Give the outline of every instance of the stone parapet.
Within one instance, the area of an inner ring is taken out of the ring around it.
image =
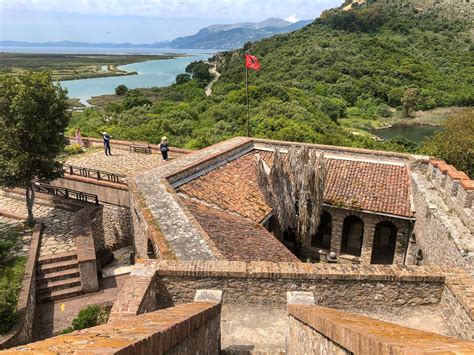
[[[470,195],[474,190],[467,189],[461,185],[461,181],[467,181],[463,186],[468,186],[472,180],[465,180],[465,175],[441,161],[432,159],[427,169],[415,170],[411,173],[413,200],[416,212],[416,221],[414,229],[414,237],[411,241],[416,245],[412,249],[412,259],[417,259],[420,264],[433,264],[445,266],[462,267],[471,272],[474,272],[474,241],[472,237],[474,229],[472,202],[466,207],[466,196]],[[452,191],[456,185],[456,193],[446,195],[446,191]]]
[[[166,309],[131,317],[121,318],[109,321],[107,324],[51,338],[24,346],[6,351],[5,354],[34,353],[42,353],[69,354],[73,353],[94,354],[187,354],[195,353],[210,354],[218,354],[220,349],[220,304],[208,302],[193,302]]]
[[[94,237],[94,230],[93,225],[95,220],[101,215],[102,207],[87,207],[76,213],[75,226],[73,233],[76,242],[78,265],[80,274],[82,290],[85,293],[94,292],[98,291],[99,287],[97,267],[97,259],[96,254],[100,249],[97,248],[106,248],[103,244],[103,234]],[[100,220],[99,225],[102,224]]]
[[[430,159],[429,163],[427,176],[439,193],[446,205],[456,213],[466,226],[474,233],[474,208],[474,180],[472,180],[463,172],[458,170],[453,166],[448,164],[441,160],[435,159]]]
[[[474,350],[474,343],[470,342],[404,327],[395,324],[377,320],[360,315],[318,306],[306,305],[288,305],[289,323],[289,332],[287,348],[287,354],[300,354],[304,353],[311,354],[375,354],[380,355],[387,354],[472,354]]]
[[[36,261],[39,254],[42,227],[42,223],[40,222],[35,224],[33,231],[28,258],[25,268],[21,289],[18,300],[17,309],[18,320],[11,330],[6,334],[0,337],[0,349],[5,349],[10,347],[28,343],[33,339],[33,327],[36,305]]]

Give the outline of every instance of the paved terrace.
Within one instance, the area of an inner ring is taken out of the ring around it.
[[[76,246],[75,241],[72,235],[74,224],[75,212],[46,205],[41,200],[37,198],[34,207],[34,217],[43,219],[44,228],[42,233],[40,254],[41,256],[76,251]],[[26,220],[27,212],[26,203],[23,196],[13,197],[5,195],[0,195],[0,214],[12,215]]]
[[[105,171],[118,174],[123,174],[129,176],[133,176],[138,174],[171,162],[184,154],[171,151],[169,156],[171,160],[167,162],[162,160],[161,154],[152,154],[134,153],[124,149],[115,149],[112,143],[112,156],[105,156],[104,151],[98,148],[82,154],[72,156],[67,159],[66,164],[93,169]]]
[[[21,221],[16,219],[0,216],[0,243],[11,239],[13,234],[19,233],[19,236],[15,244],[9,251],[9,256],[27,256],[30,248],[32,233],[32,229],[25,226],[25,224]]]

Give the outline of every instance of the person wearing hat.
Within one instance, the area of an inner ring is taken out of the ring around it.
[[[111,155],[110,141],[111,137],[107,132],[103,132],[102,137],[103,135],[103,141],[105,153],[106,156],[110,155],[111,157],[112,153]]]
[[[167,161],[168,159],[168,153],[169,149],[168,144],[168,140],[166,136],[163,136],[160,143],[159,148],[163,158],[163,160]]]

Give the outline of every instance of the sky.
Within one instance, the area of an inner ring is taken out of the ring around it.
[[[343,0],[0,0],[0,40],[11,40],[36,42],[69,40],[74,41],[124,43],[151,43],[193,34],[203,27],[215,24],[224,24],[249,21],[254,22],[273,17],[282,18],[292,22],[305,19],[315,19],[323,10],[340,5]]]

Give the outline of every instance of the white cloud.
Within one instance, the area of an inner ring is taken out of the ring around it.
[[[313,18],[320,14],[322,8],[326,8],[330,5],[338,5],[342,0],[234,0],[0,0],[0,8],[18,11],[24,10],[54,12],[64,12],[82,14],[113,15],[146,16],[192,18],[227,18],[256,19],[264,17],[286,17],[289,8],[295,13],[288,17],[288,21],[295,21],[299,18]]]
[[[300,20],[299,19],[299,18],[295,15],[297,14],[293,14],[291,15],[284,19],[289,22],[294,23]]]

